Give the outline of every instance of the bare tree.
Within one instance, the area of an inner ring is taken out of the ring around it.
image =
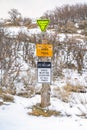
[[[20,12],[16,9],[11,9],[8,13],[10,17],[11,23],[14,25],[19,25],[18,20],[19,19],[21,19],[21,13],[18,13]]]

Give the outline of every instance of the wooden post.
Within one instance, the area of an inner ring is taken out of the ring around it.
[[[51,89],[50,88],[50,84],[46,83],[42,83],[41,94],[41,107],[44,107],[42,108],[47,107],[50,105],[50,93]],[[45,37],[46,39],[46,32],[45,32],[43,33],[42,34],[42,45],[43,43],[46,44],[47,42],[47,40],[43,38]],[[47,57],[43,57],[42,59],[41,57],[41,60],[47,62],[48,60],[48,58]]]
[[[46,83],[44,82],[42,83],[41,96],[41,105],[40,103],[41,107],[45,108],[43,107],[48,107],[50,104],[50,83]],[[42,44],[43,44],[47,43],[46,36],[46,29],[50,21],[47,19],[41,19],[43,20],[39,19],[38,18],[37,23],[39,26],[42,32]],[[43,60],[43,62],[47,62],[48,60],[48,58],[47,57],[43,57],[43,59],[41,56],[38,60],[42,62]]]
[[[41,107],[46,107],[50,105],[50,85],[45,83],[42,83],[41,96]]]

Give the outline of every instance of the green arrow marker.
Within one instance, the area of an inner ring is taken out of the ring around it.
[[[51,20],[45,19],[41,19],[43,20],[39,19],[38,18],[37,23],[43,33],[45,31],[50,21]]]

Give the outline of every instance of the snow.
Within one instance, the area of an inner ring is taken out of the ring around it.
[[[78,74],[77,70],[74,70],[66,69],[64,70],[63,70],[65,77],[67,83],[68,80],[68,83],[72,84],[74,86],[79,85],[77,86],[82,86],[87,87],[87,81],[86,83],[87,76],[87,72],[84,72],[82,75]]]
[[[34,29],[29,29],[30,34],[37,34],[41,33],[40,29],[38,28],[32,28]]]
[[[6,27],[5,30],[7,30],[10,34],[10,36],[14,36],[13,35],[15,36],[19,34],[21,32],[29,35],[41,33],[40,29],[39,28],[27,29],[27,27],[22,27],[24,26],[20,27]]]
[[[72,85],[73,86],[78,86],[76,85],[80,86],[87,87],[87,72],[85,71],[82,75],[78,74],[77,70],[72,70],[74,69],[70,70],[72,69],[63,69],[63,72],[64,78],[59,78],[59,77],[55,80],[57,81],[53,81],[51,86],[52,88],[51,89],[57,88],[60,87],[60,88],[66,86],[68,84]]]
[[[0,108],[0,130],[36,130],[34,129],[39,130],[44,129],[48,130],[47,129],[51,130],[55,129],[53,130],[61,130],[72,129],[72,130],[74,129],[85,130],[87,129],[86,120],[86,119],[78,117],[74,115],[75,113],[75,111],[72,112],[72,116],[69,117],[65,116],[56,117],[52,116],[53,117],[41,117],[43,116],[37,117],[28,115],[27,112],[29,111],[28,107],[33,105],[37,102],[40,102],[40,96],[36,95],[38,96],[32,97],[34,98],[28,99],[24,98],[15,96],[15,103],[7,103],[6,105],[2,105]],[[62,110],[67,109],[68,111],[68,107],[67,104],[65,109],[65,106],[60,107],[62,106],[61,102],[58,103],[59,107],[56,102],[58,102],[56,98],[55,100],[52,101],[55,108],[56,107],[57,107],[64,109]],[[52,106],[50,106],[51,108],[52,110]],[[70,108],[69,110],[71,111]]]

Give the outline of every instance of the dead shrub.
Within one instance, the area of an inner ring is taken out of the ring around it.
[[[16,94],[16,90],[15,89],[7,88],[4,92],[4,93],[12,95],[15,95]]]
[[[1,87],[0,90],[0,95],[2,95],[3,91]]]
[[[85,29],[87,26],[87,20],[83,20],[85,21],[81,21],[79,24],[79,29]]]
[[[3,101],[2,97],[3,91],[1,87],[0,90],[0,105],[3,105]]]
[[[38,27],[37,26],[37,24],[31,24],[27,26],[29,30],[30,29]]]
[[[34,91],[33,90],[30,90],[26,91],[21,91],[17,93],[17,95],[22,97],[29,98],[30,98],[35,95]]]
[[[2,97],[4,102],[14,102],[14,97],[11,95],[7,94],[3,94]]]
[[[55,96],[65,102],[68,102],[69,101],[69,97],[71,93],[70,92],[65,90],[62,88],[61,88],[57,87],[59,88],[54,88],[53,92],[54,90],[54,96]]]
[[[79,84],[75,86],[68,83],[66,84],[68,85],[64,86],[64,90],[68,92],[77,92],[80,93],[78,92],[83,93],[85,92],[85,88],[83,86],[79,85]]]
[[[69,33],[76,33],[77,31],[77,30],[73,22],[67,22],[66,24],[62,26],[60,30],[62,31],[60,32]]]
[[[28,98],[29,96],[27,91],[21,91],[17,93],[17,95],[23,97]]]
[[[0,100],[0,106],[3,105],[3,100]]]
[[[71,93],[73,92],[80,93],[85,93],[86,92],[84,87],[80,85],[75,86],[68,83],[63,87],[61,89],[60,87],[56,88],[53,89],[53,96],[54,96],[60,99],[65,102],[69,102]]]
[[[74,104],[76,104],[77,108],[79,111],[80,112],[76,115],[82,117],[83,118],[87,118],[87,94],[81,93],[73,93],[71,96],[71,101],[70,102]]]

